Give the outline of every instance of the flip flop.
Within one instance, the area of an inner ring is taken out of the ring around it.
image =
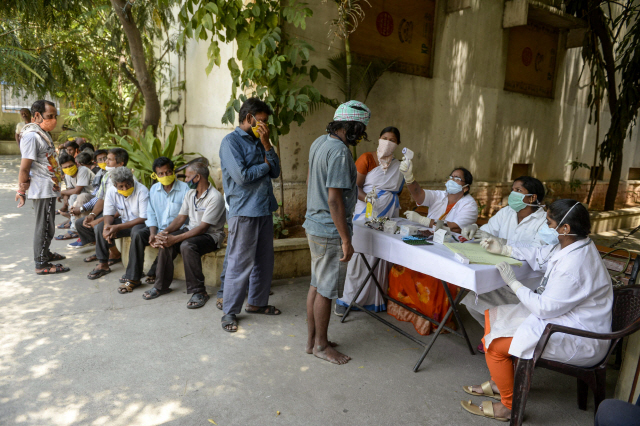
[[[216,307],[220,310],[224,309],[223,308],[223,298],[217,298],[216,303]]]
[[[119,287],[118,288],[118,292],[121,294],[125,294],[131,292],[136,288],[142,285],[141,284],[140,282],[136,282],[131,280],[127,280],[126,282]]]
[[[467,393],[474,396],[480,396],[493,398],[501,401],[501,397],[499,393],[494,393],[489,381],[484,382],[480,385],[484,393],[478,393],[473,391],[471,386],[462,386],[463,390]]]
[[[238,327],[238,323],[235,314],[226,314],[228,315],[224,315],[221,319],[222,325],[222,329],[227,332],[234,333],[232,332],[237,332]],[[231,330],[224,327],[235,324],[236,328],[235,330]]]
[[[65,223],[61,224],[56,227],[58,229],[69,229],[71,225],[71,223],[72,222],[68,221]]]
[[[59,254],[54,252],[55,253],[51,253],[49,257],[49,262],[54,261],[58,261],[66,259],[66,256],[62,255]]]
[[[203,293],[196,293],[191,296],[191,297],[188,303],[196,303],[195,305],[191,305],[187,304],[187,308],[190,309],[197,309],[203,307],[210,298],[209,294]]]
[[[35,271],[37,275],[46,275],[62,273],[69,272],[70,270],[71,269],[60,264],[47,264],[43,269],[42,267],[40,272]]]
[[[115,264],[120,263],[122,262],[122,258],[118,258],[116,259],[109,259],[108,261],[108,265],[111,266]]]
[[[250,314],[254,314],[275,315],[280,315],[281,311],[271,305],[266,305],[255,310],[251,310],[245,309],[245,312]]]
[[[151,285],[155,284],[156,277],[154,276],[147,276],[146,280],[145,281],[146,284],[151,284]]]
[[[462,408],[472,414],[493,419],[504,422],[511,421],[507,418],[500,418],[495,416],[493,409],[493,403],[490,401],[483,401],[481,410],[479,406],[473,405],[471,400],[467,401],[461,401]]]
[[[79,238],[79,235],[75,232],[69,231],[67,234],[59,235],[55,237],[55,240],[62,240],[75,239]]]
[[[171,292],[172,290],[173,289],[169,288],[165,290],[158,290],[157,288],[153,287],[153,288],[143,293],[142,298],[146,300],[151,300]]]
[[[105,275],[109,274],[112,271],[109,269],[106,270],[102,269],[95,269],[91,271],[87,277],[88,279],[93,280],[100,278]]]
[[[97,257],[95,254],[83,259],[84,262],[87,263],[93,262],[97,261]]]

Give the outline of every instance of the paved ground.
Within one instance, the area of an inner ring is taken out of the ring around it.
[[[44,278],[33,274],[32,241],[34,219],[30,204],[18,211],[13,202],[18,163],[16,157],[0,157],[0,330],[0,425],[210,425],[209,418],[218,425],[368,425],[490,425],[498,423],[465,413],[458,402],[466,397],[460,386],[480,383],[489,377],[483,355],[470,356],[461,338],[441,336],[418,374],[410,371],[419,353],[416,345],[360,312],[341,325],[333,315],[329,334],[353,360],[344,366],[334,366],[305,353],[305,299],[309,278],[278,281],[271,302],[284,311],[277,317],[244,316],[237,334],[224,333],[220,327],[221,313],[211,301],[201,310],[186,310],[185,282],[174,282],[174,292],[153,301],[142,300],[140,288],[127,296],[116,293],[117,279],[122,273],[122,265],[114,267],[114,273],[94,282],[84,278],[91,267],[81,261],[84,254],[68,249],[64,243],[55,241],[52,248],[68,256],[71,273]],[[527,425],[590,425],[593,420],[592,400],[586,413],[577,409],[575,380],[540,369],[536,374],[527,409]],[[477,345],[482,330],[466,315],[466,323]],[[612,371],[608,395],[612,395],[616,373]]]

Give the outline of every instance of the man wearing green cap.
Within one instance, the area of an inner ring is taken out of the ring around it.
[[[351,358],[334,349],[335,344],[329,341],[327,336],[331,307],[331,300],[342,297],[348,263],[354,252],[351,241],[352,233],[352,217],[357,200],[356,167],[349,146],[354,146],[367,137],[366,130],[371,114],[367,106],[357,101],[350,101],[339,106],[334,115],[334,119],[327,127],[327,134],[320,137],[312,144],[309,156],[308,186],[306,219],[303,225],[307,234],[312,260],[311,268],[312,276],[307,302],[308,341],[306,351],[320,358],[339,365],[347,363]]]

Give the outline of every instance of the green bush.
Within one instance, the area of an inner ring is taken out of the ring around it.
[[[15,136],[14,136],[16,124],[3,124],[1,125],[0,126],[0,140],[14,140]]]

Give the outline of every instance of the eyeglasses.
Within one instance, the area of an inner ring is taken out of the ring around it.
[[[449,176],[448,180],[453,180],[457,182],[458,183],[463,182],[463,179],[457,176]]]

